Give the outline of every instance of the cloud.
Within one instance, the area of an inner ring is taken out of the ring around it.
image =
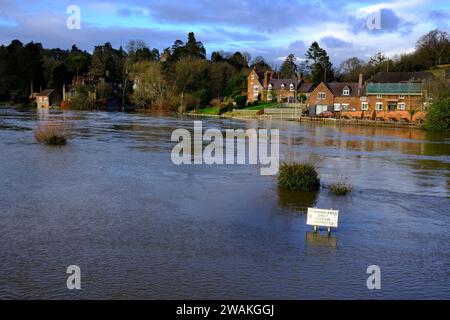
[[[244,27],[256,31],[272,33],[303,25],[316,21],[319,17],[323,21],[334,20],[338,19],[334,12],[320,1],[311,2],[309,1],[284,1],[262,0],[233,0],[221,1],[199,0],[194,1],[178,0],[167,1],[165,0],[155,0],[149,5],[143,5],[149,10],[151,18],[156,21],[164,23],[184,23],[195,24],[232,25],[238,27]]]
[[[449,29],[450,27],[450,13],[449,11],[439,10],[432,10],[432,11],[428,13],[428,18],[436,24],[437,28],[444,29]]]
[[[378,11],[376,11],[369,15],[362,17],[349,16],[349,20],[350,30],[355,34],[363,32],[374,35],[380,35],[384,33],[399,33],[403,35],[408,34],[412,32],[412,28],[415,24],[414,22],[408,21],[398,16],[392,9],[383,8]],[[374,28],[369,28],[368,25],[373,24]]]
[[[328,37],[323,37],[319,42],[324,44],[327,48],[332,48],[330,49],[337,48],[347,48],[352,45],[351,44],[351,43],[334,37],[332,36],[326,36]]]
[[[109,41],[116,47],[125,46],[129,39],[141,39],[160,50],[170,46],[177,38],[185,41],[188,32],[193,31],[199,41],[203,42],[209,54],[216,50],[250,52],[253,57],[260,55],[277,64],[292,52],[301,60],[310,43],[316,40],[325,48],[335,64],[351,56],[365,58],[379,51],[384,52],[399,53],[411,49],[419,37],[434,28],[449,29],[450,2],[442,0],[433,0],[432,7],[429,0],[335,0],[331,2],[323,0],[173,0],[76,0],[82,11],[82,30],[67,30],[65,26],[67,17],[66,8],[73,0],[0,0],[0,43],[5,44],[18,37],[22,42],[37,41],[48,47],[70,48],[73,43],[83,49],[92,51],[94,46]],[[381,30],[367,30],[367,16],[380,9]]]

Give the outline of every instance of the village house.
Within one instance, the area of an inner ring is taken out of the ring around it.
[[[345,113],[354,113],[361,109],[361,105],[365,100],[365,87],[362,74],[361,74],[357,83],[336,82],[330,83],[321,83],[313,90],[308,99],[309,115],[314,116],[320,115],[327,111],[333,113],[338,117]]]
[[[425,117],[426,106],[432,97],[425,91],[424,81],[432,81],[436,78],[430,73],[426,72],[380,72],[372,77],[367,83],[364,83],[362,73],[359,77],[358,83],[322,83],[317,86],[311,94],[308,101],[309,111],[310,116],[322,115],[326,111],[333,112],[335,116],[339,118],[358,119],[365,119],[389,121],[422,122]]]
[[[58,90],[51,89],[47,89],[35,94],[36,104],[37,104],[37,108],[52,108],[56,106],[59,106],[61,102],[61,95],[56,91]]]
[[[371,119],[387,121],[423,122],[425,118],[427,106],[432,99],[432,95],[426,89],[425,82],[430,81],[435,81],[436,77],[430,72],[379,72],[368,80],[366,87],[367,104],[364,105],[362,117]]]
[[[275,78],[275,73],[270,71],[264,72],[257,72],[253,69],[248,76],[247,97],[248,102],[262,101],[267,102],[298,102],[303,95],[307,99],[313,87],[311,83],[306,83],[299,77],[295,79],[281,79]]]

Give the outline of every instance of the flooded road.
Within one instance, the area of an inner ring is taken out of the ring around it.
[[[276,177],[261,176],[259,166],[237,165],[211,166],[174,166],[169,155],[174,145],[170,140],[172,130],[180,128],[192,130],[194,118],[152,116],[136,114],[81,112],[55,113],[39,116],[34,112],[20,112],[10,109],[0,109],[0,298],[101,299],[311,299],[450,298],[450,134],[428,134],[419,130],[311,125],[291,122],[219,119],[203,119],[203,128],[279,128],[281,137],[280,157],[286,161],[308,160],[314,162],[325,185],[344,177],[355,187],[351,196],[335,197],[325,188],[317,193],[298,193],[278,190]],[[34,143],[33,130],[41,119],[64,121],[71,128],[67,146],[51,147]],[[306,208],[311,206],[340,209],[340,226],[329,239],[325,234],[317,236],[306,223]],[[81,269],[81,291],[69,291],[66,286],[68,265],[78,265]],[[371,265],[380,265],[382,290],[368,291],[366,269]]]

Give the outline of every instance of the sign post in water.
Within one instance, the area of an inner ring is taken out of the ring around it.
[[[331,233],[331,228],[338,228],[338,224],[339,210],[327,209],[308,208],[307,219],[307,225],[310,225],[314,227],[314,232],[318,232],[319,227],[328,227],[328,233]]]

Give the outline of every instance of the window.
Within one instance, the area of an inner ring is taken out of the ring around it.
[[[317,105],[316,109],[316,113],[317,115],[321,114],[326,111],[328,110],[328,106],[326,105]]]
[[[402,100],[403,99],[406,97],[403,95],[399,95],[399,97],[398,98]]]
[[[272,90],[273,87],[272,84],[269,84],[268,87],[269,90]]]
[[[295,85],[294,84],[290,84],[290,91],[295,91]]]
[[[349,104],[342,104],[342,110],[345,111],[349,111]]]
[[[368,106],[369,106],[367,102],[363,102],[361,105],[361,110],[363,111],[367,111],[368,110]]]
[[[405,110],[405,105],[406,107],[405,103],[398,103],[398,110]]]
[[[344,97],[345,96],[349,96],[350,94],[350,90],[348,89],[344,89],[343,92]]]
[[[341,105],[339,104],[334,104],[334,111],[340,111],[341,109]]]
[[[377,102],[376,105],[376,110],[378,111],[382,111],[383,109],[383,103],[379,102]]]
[[[257,92],[259,91],[259,86],[254,86],[254,91]]]
[[[282,90],[286,89],[285,88],[285,84],[282,84],[281,87]]]
[[[325,99],[326,98],[326,94],[323,92],[319,92],[318,95],[318,99]]]
[[[252,74],[251,76],[251,80],[254,80],[254,75]]]
[[[360,100],[363,101],[367,101],[367,97],[365,96],[361,96]]]
[[[382,99],[383,97],[383,95],[379,95],[381,94],[377,95],[378,100],[379,99]]]

